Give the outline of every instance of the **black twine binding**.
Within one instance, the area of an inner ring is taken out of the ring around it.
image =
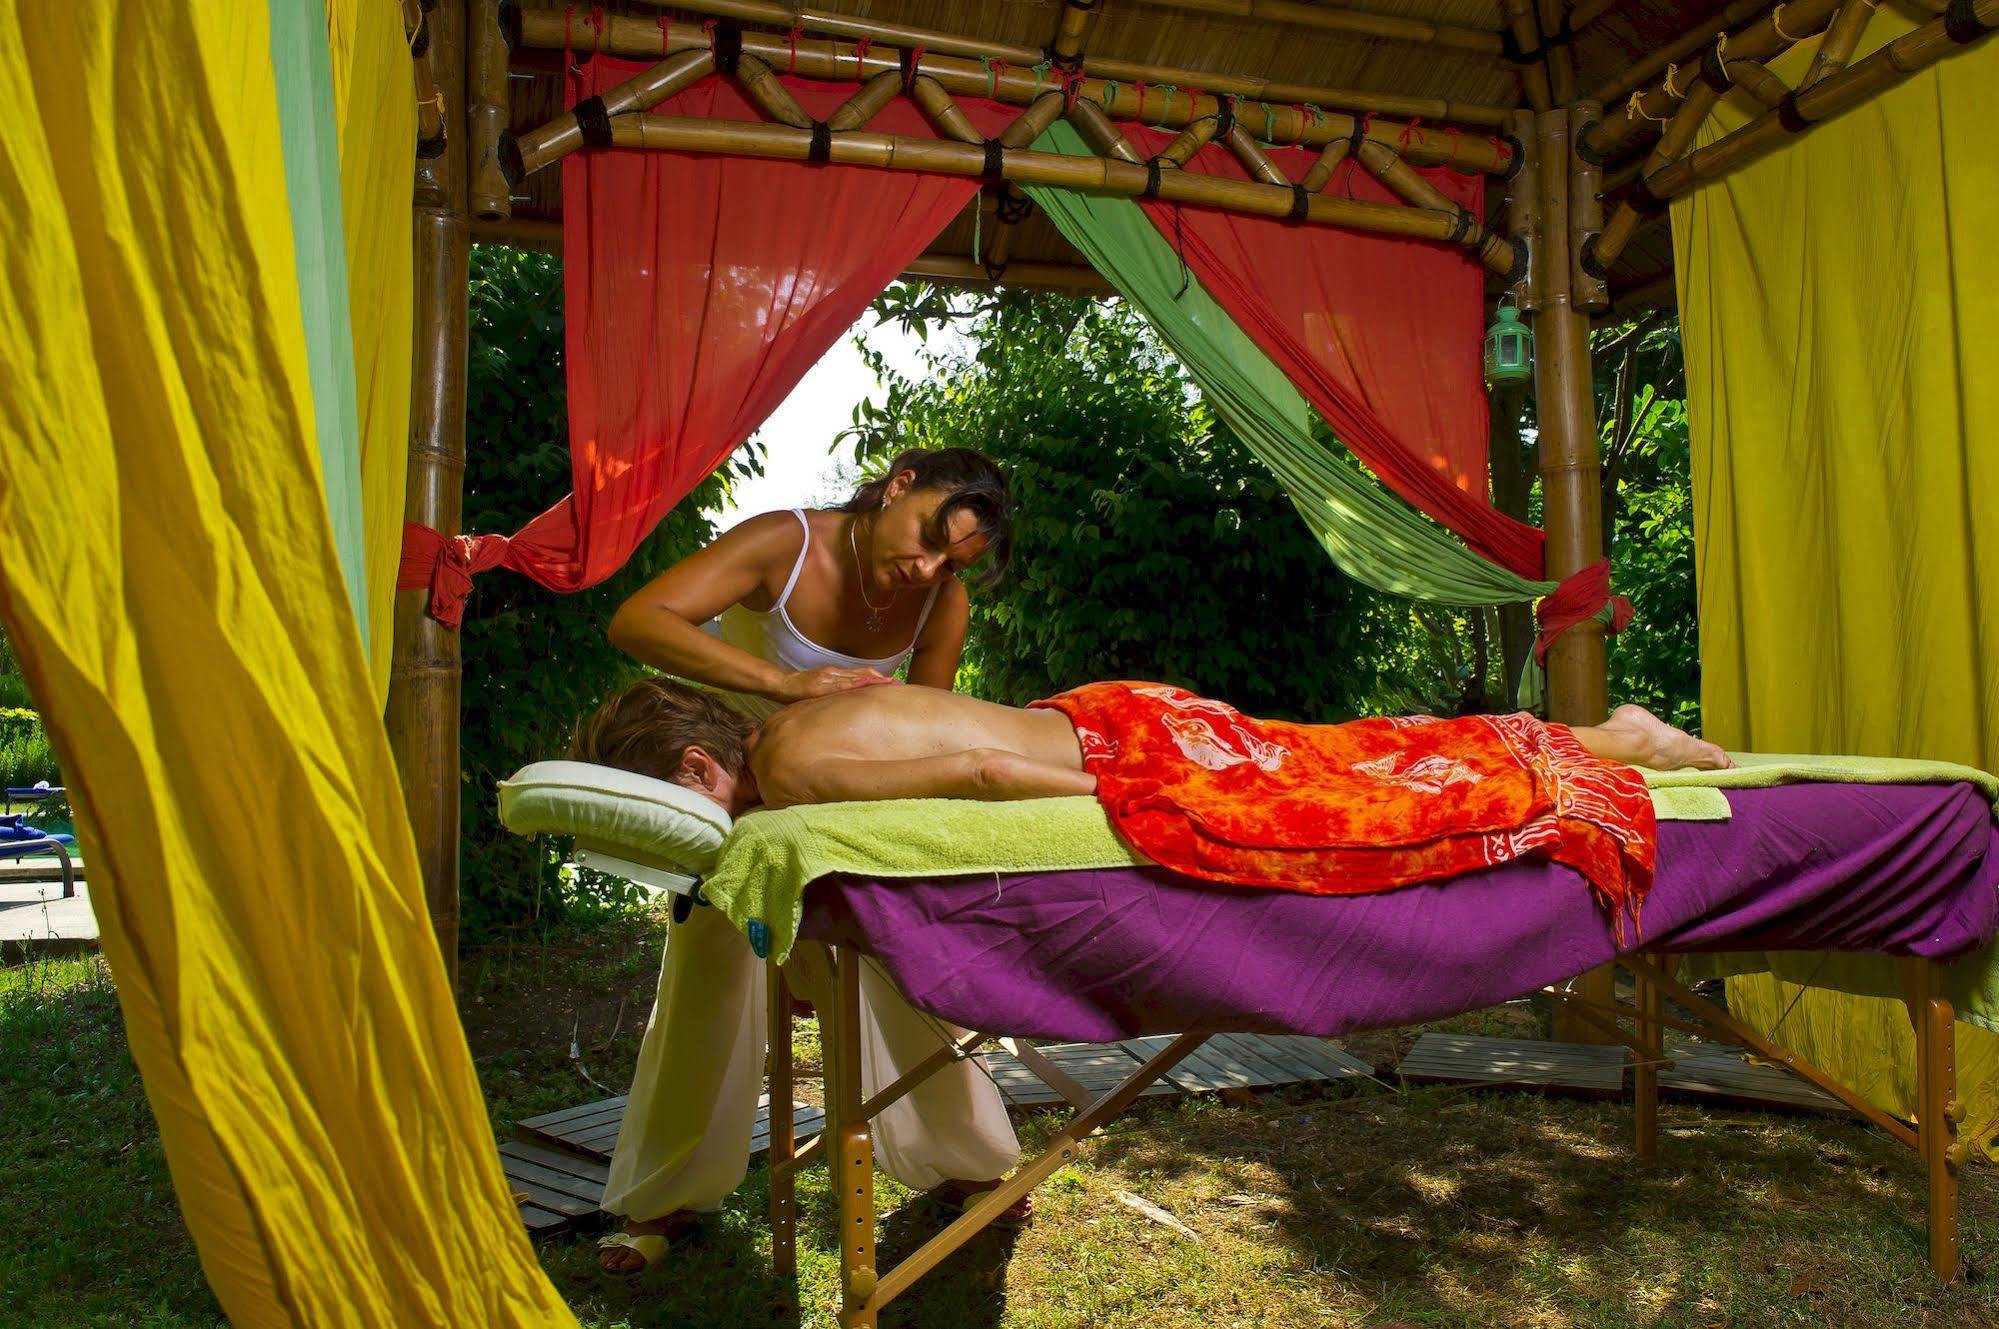
[[[917,72],[914,48],[904,47],[898,51],[898,61],[900,66],[902,91],[905,96],[910,95]]]
[[[1292,203],[1286,221],[1297,222],[1305,220],[1309,214],[1309,207],[1312,195],[1303,185],[1295,184],[1290,186],[1292,194]]]
[[[519,49],[522,41],[522,18],[518,0],[501,0],[497,13],[497,24],[506,47],[510,53]]]
[[[811,137],[807,160],[811,164],[824,164],[830,161],[831,132],[829,124],[822,120],[815,120],[811,127]]]
[[[417,142],[415,156],[421,160],[433,159],[443,154],[447,144],[447,131],[441,126],[437,133],[429,137],[420,137]]]
[[[1152,198],[1159,198],[1162,172],[1161,165],[1163,158],[1156,156],[1146,160],[1147,179],[1141,197]]]
[[[1003,183],[996,202],[996,214],[1001,222],[1011,225],[1022,223],[1031,215],[1033,208],[1032,200]]]
[[[1050,48],[1045,48],[1047,57],[1052,68],[1065,74],[1073,74],[1080,71],[1082,66],[1082,53],[1066,56],[1057,54]]]
[[[1534,63],[1539,57],[1539,47],[1531,51],[1522,48],[1514,31],[1510,25],[1501,31],[1502,45],[1502,53],[1507,61],[1519,65]]]
[[[1516,286],[1527,280],[1529,273],[1529,242],[1523,238],[1517,238],[1512,241],[1513,260],[1505,279],[1508,286]]]
[[[1955,44],[1968,45],[1995,29],[1984,24],[1975,13],[1975,0],[1952,0],[1945,14],[1945,34]]]
[[[1515,135],[1507,135],[1501,140],[1509,146],[1511,155],[1507,170],[1500,176],[1501,182],[1509,182],[1517,176],[1525,166],[1525,150],[1523,142]]]
[[[1358,156],[1362,145],[1366,139],[1367,124],[1364,117],[1355,117],[1348,141],[1349,145],[1348,150],[1350,156]]]
[[[718,21],[710,34],[716,68],[721,74],[733,76],[737,72],[742,54],[742,29],[733,21]]]
[[[997,137],[984,140],[984,165],[982,174],[986,180],[999,181],[1004,179],[1003,145]]]
[[[610,120],[605,104],[601,96],[593,96],[578,103],[571,109],[585,144],[592,147],[609,147],[613,142]]]
[[[1455,216],[1452,231],[1446,236],[1447,243],[1455,245],[1463,243],[1476,229],[1477,223],[1472,213],[1467,209],[1459,208]]]
[[[409,48],[413,58],[422,58],[429,52],[431,42],[430,23],[427,14],[421,13],[415,33],[410,42]]]
[[[1226,139],[1235,123],[1235,113],[1234,102],[1226,96],[1217,96],[1218,110],[1215,115],[1216,127],[1214,136],[1217,140]]]
[[[1727,71],[1717,42],[1707,48],[1700,62],[1700,76],[1716,92],[1725,94],[1731,90],[1733,83]]]
[[[1797,100],[1798,95],[1795,91],[1787,94],[1776,107],[1776,113],[1780,124],[1788,134],[1798,134],[1808,128],[1813,122],[1802,113]]]

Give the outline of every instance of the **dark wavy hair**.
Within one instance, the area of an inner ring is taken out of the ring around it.
[[[959,511],[969,512],[976,521],[972,533],[985,536],[988,543],[973,580],[981,588],[989,588],[1003,577],[1013,558],[1015,507],[1008,475],[996,462],[975,449],[957,447],[941,449],[908,449],[894,457],[879,478],[861,486],[838,511],[859,514],[879,509],[886,489],[893,478],[906,472],[913,474],[911,489],[942,491],[945,495],[932,520],[931,533],[941,545],[947,541],[952,517]]]

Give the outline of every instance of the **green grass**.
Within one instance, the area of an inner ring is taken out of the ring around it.
[[[1628,1108],[1512,1093],[1364,1087],[1292,1089],[1231,1106],[1210,1098],[1147,1104],[1118,1123],[1038,1192],[1038,1219],[1020,1234],[985,1234],[889,1309],[885,1325],[1224,1329],[1228,1326],[1518,1326],[1548,1329],[1991,1326],[1999,1317],[1988,1265],[1999,1239],[1999,1180],[1988,1167],[1967,1171],[1962,1209],[1971,1281],[1945,1289],[1931,1283],[1924,1253],[1922,1176],[1914,1154],[1848,1121],[1666,1105],[1661,1165],[1641,1168],[1630,1159]],[[156,1133],[125,1048],[108,977],[94,959],[0,969],[0,1171],[9,1221],[0,1225],[0,1324],[205,1326],[221,1323],[174,1205]],[[661,928],[644,916],[519,947],[493,947],[466,955],[462,1008],[496,1125],[599,1095],[583,1074],[621,1089],[651,997]],[[831,1324],[836,1295],[833,1204],[819,1170],[801,1180],[800,1280],[795,1292],[773,1284],[762,1227],[764,1171],[754,1168],[742,1193],[663,1269],[632,1282],[601,1275],[588,1239],[555,1238],[540,1247],[548,1273],[591,1329]],[[943,1220],[884,1176],[877,1185],[883,1267],[935,1232]],[[1120,1203],[1119,1192],[1145,1197],[1195,1230],[1193,1242]],[[1519,1032],[1517,1015],[1484,1011],[1447,1024],[1467,1032]],[[809,1098],[819,1050],[799,1024],[798,1062]],[[1020,1120],[1030,1146],[1056,1129],[1052,1115]]]

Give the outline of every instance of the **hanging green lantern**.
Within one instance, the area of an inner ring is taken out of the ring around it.
[[[1509,304],[1501,304],[1497,310],[1496,320],[1487,331],[1484,344],[1485,379],[1490,386],[1527,381],[1533,374],[1533,335],[1530,329],[1520,322],[1518,309]]]

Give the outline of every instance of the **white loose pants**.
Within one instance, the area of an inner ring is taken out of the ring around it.
[[[644,1220],[681,1210],[716,1210],[746,1176],[757,1101],[764,1083],[768,995],[762,966],[744,937],[718,909],[703,907],[669,930],[655,1006],[643,1040],[602,1203],[608,1212]],[[945,1067],[874,1119],[874,1147],[882,1168],[911,1189],[928,1190],[946,1179],[977,1181],[999,1178],[1017,1162],[1019,1146],[998,1090],[976,1064],[965,1059]],[[963,1031],[923,1016],[870,963],[861,972],[862,1096],[878,1092]],[[830,957],[823,946],[800,942],[785,968],[792,989],[822,1008],[832,999]],[[773,1121],[784,1121],[785,1109],[773,1104]]]

